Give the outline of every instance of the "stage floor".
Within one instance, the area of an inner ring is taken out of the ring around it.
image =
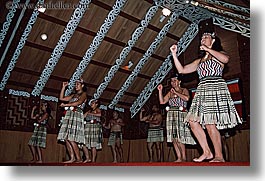
[[[226,162],[218,163],[200,162],[201,163],[193,162],[183,162],[179,163],[173,162],[155,162],[151,163],[147,162],[130,162],[126,163],[66,163],[40,163],[0,163],[1,166],[250,166],[250,162]]]

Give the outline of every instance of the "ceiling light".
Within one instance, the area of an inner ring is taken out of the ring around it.
[[[199,3],[196,1],[191,1],[190,3],[193,5],[198,6]]]
[[[165,8],[163,8],[162,12],[164,16],[168,16],[172,13],[171,12],[169,9]]]
[[[46,34],[42,34],[41,37],[41,39],[45,41],[48,37],[47,36]]]

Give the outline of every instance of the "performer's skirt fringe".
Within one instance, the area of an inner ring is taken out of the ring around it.
[[[175,139],[179,142],[183,143],[184,144],[188,144],[195,145],[196,143],[193,136],[190,128],[189,125],[185,124],[184,120],[185,116],[186,118],[187,112],[184,112],[180,111],[178,107],[171,107],[167,113],[166,123],[167,137],[167,142],[173,142],[173,139]]]
[[[242,122],[236,110],[228,88],[226,83],[224,79],[220,77],[206,77],[201,79],[198,86],[195,94],[190,108],[186,118],[185,117],[185,122],[191,121],[195,121],[199,122],[204,129],[206,124],[216,124],[217,129],[221,129],[232,128]]]

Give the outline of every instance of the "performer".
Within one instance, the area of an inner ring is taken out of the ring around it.
[[[87,158],[86,160],[89,162],[90,162],[90,160],[87,153],[88,153],[88,150],[86,149],[90,149],[92,153],[92,162],[96,162],[97,150],[102,149],[103,135],[102,127],[101,122],[101,111],[99,107],[99,100],[96,99],[91,101],[90,105],[92,109],[92,110],[87,111],[84,115],[85,117],[85,144],[83,147],[83,149]]]
[[[191,63],[184,66],[179,62],[177,54],[178,49],[177,45],[173,45],[170,47],[175,65],[179,73],[186,74],[197,71],[200,81],[187,116],[186,115],[185,121],[189,123],[192,130],[199,143],[203,150],[202,155],[192,160],[196,162],[201,162],[205,160],[212,160],[209,162],[225,162],[222,152],[221,136],[219,130],[234,127],[239,124],[241,120],[236,110],[225,80],[222,77],[224,66],[229,60],[229,56],[223,51],[220,39],[212,32],[206,32],[202,34],[200,50],[205,52],[204,57],[196,59]],[[214,151],[215,155],[214,156],[208,145],[204,128],[206,128],[214,147]]]
[[[64,107],[66,111],[67,110],[62,122],[57,139],[60,141],[64,141],[66,143],[66,147],[68,152],[70,156],[70,160],[63,162],[65,163],[82,162],[82,161],[79,150],[78,144],[84,144],[85,142],[84,131],[84,121],[83,110],[87,99],[86,88],[84,85],[83,79],[80,79],[76,81],[75,88],[75,92],[68,96],[64,96],[65,89],[68,84],[68,82],[63,82],[62,88],[60,94],[60,100],[63,101],[68,101],[68,103],[61,103],[60,107]]]
[[[186,155],[186,149],[185,144],[195,145],[196,143],[191,133],[191,131],[188,125],[184,123],[184,118],[186,117],[187,113],[187,102],[190,98],[189,93],[187,89],[180,86],[181,82],[178,74],[171,76],[171,85],[172,87],[170,91],[163,97],[162,93],[163,87],[160,83],[157,88],[159,92],[159,98],[160,104],[164,104],[169,103],[170,108],[169,109],[167,113],[166,123],[167,137],[167,142],[172,142],[177,156],[177,160],[174,162],[182,162],[187,160]]]
[[[164,140],[163,134],[163,130],[161,127],[162,120],[162,116],[160,112],[159,113],[159,108],[155,105],[153,105],[152,110],[152,114],[147,116],[143,116],[144,109],[141,109],[140,114],[140,121],[144,121],[148,123],[149,123],[148,134],[147,143],[149,158],[149,162],[153,162],[153,153],[152,148],[154,144],[156,146],[157,160],[159,162],[161,162],[161,144]]]
[[[108,141],[108,146],[111,146],[113,158],[113,163],[117,163],[117,153],[118,153],[120,160],[120,162],[124,162],[122,144],[123,144],[122,135],[122,127],[125,125],[123,121],[120,117],[118,112],[117,111],[113,111],[113,118],[110,120],[108,124],[103,123],[103,127],[107,129],[110,129],[110,135]]]
[[[33,134],[30,139],[28,143],[29,146],[33,157],[32,162],[41,163],[43,162],[42,149],[47,147],[46,146],[47,128],[46,128],[51,111],[49,104],[46,102],[44,102],[41,104],[40,113],[35,114],[37,107],[38,106],[34,106],[31,113],[31,119],[34,119],[35,121],[34,126],[34,130]]]

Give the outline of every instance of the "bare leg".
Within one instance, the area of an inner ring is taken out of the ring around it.
[[[117,163],[117,155],[115,145],[116,144],[112,145],[111,146],[113,157],[113,163]]]
[[[179,142],[178,144],[179,146],[182,157],[182,159],[181,157],[182,161],[186,161],[186,153],[185,144]]]
[[[215,125],[206,125],[206,128],[208,132],[214,147],[215,153],[215,158],[210,162],[225,162],[223,158],[222,150],[222,146],[220,133],[217,129]]]
[[[224,151],[225,156],[225,160],[228,161],[229,161],[229,155],[228,146],[227,145],[225,136],[221,136],[222,143]]]
[[[31,163],[32,161],[33,163],[37,161],[36,151],[34,146],[30,145],[29,145],[32,155],[33,159],[32,157]]]
[[[88,149],[84,144],[82,148],[86,158],[83,162],[84,163],[91,162],[91,161],[89,154],[89,150]]]
[[[76,161],[74,162],[82,162],[82,161],[79,148],[76,142],[72,141],[70,141],[70,143],[73,149],[74,153],[76,157]]]
[[[156,143],[157,158],[157,161],[160,162],[161,162],[161,146],[160,142],[156,142],[155,145]]]
[[[41,148],[37,146],[36,148],[39,160],[38,158],[38,161],[35,163],[42,163],[43,162],[42,157],[42,152]]]
[[[97,151],[95,147],[93,147],[91,148],[92,152],[92,162],[95,162],[96,161]]]
[[[147,144],[148,148],[149,160],[149,162],[153,162],[153,151],[152,150],[153,142],[148,142],[148,146]]]
[[[120,162],[124,162],[123,153],[122,145],[121,144],[120,139],[117,139],[116,144],[117,150],[120,157]]]
[[[197,162],[201,162],[206,159],[211,159],[213,158],[213,154],[212,154],[208,145],[205,133],[200,124],[197,122],[190,121],[190,125],[191,129],[198,141],[203,150],[203,154],[198,158],[194,158],[193,161]]]
[[[73,163],[75,161],[74,152],[72,147],[69,141],[67,139],[66,142],[66,147],[68,152],[70,156],[70,160],[63,162],[64,163]]]
[[[175,151],[177,155],[177,160],[174,162],[181,162],[182,161],[181,158],[181,153],[176,139],[173,139],[173,144]]]

